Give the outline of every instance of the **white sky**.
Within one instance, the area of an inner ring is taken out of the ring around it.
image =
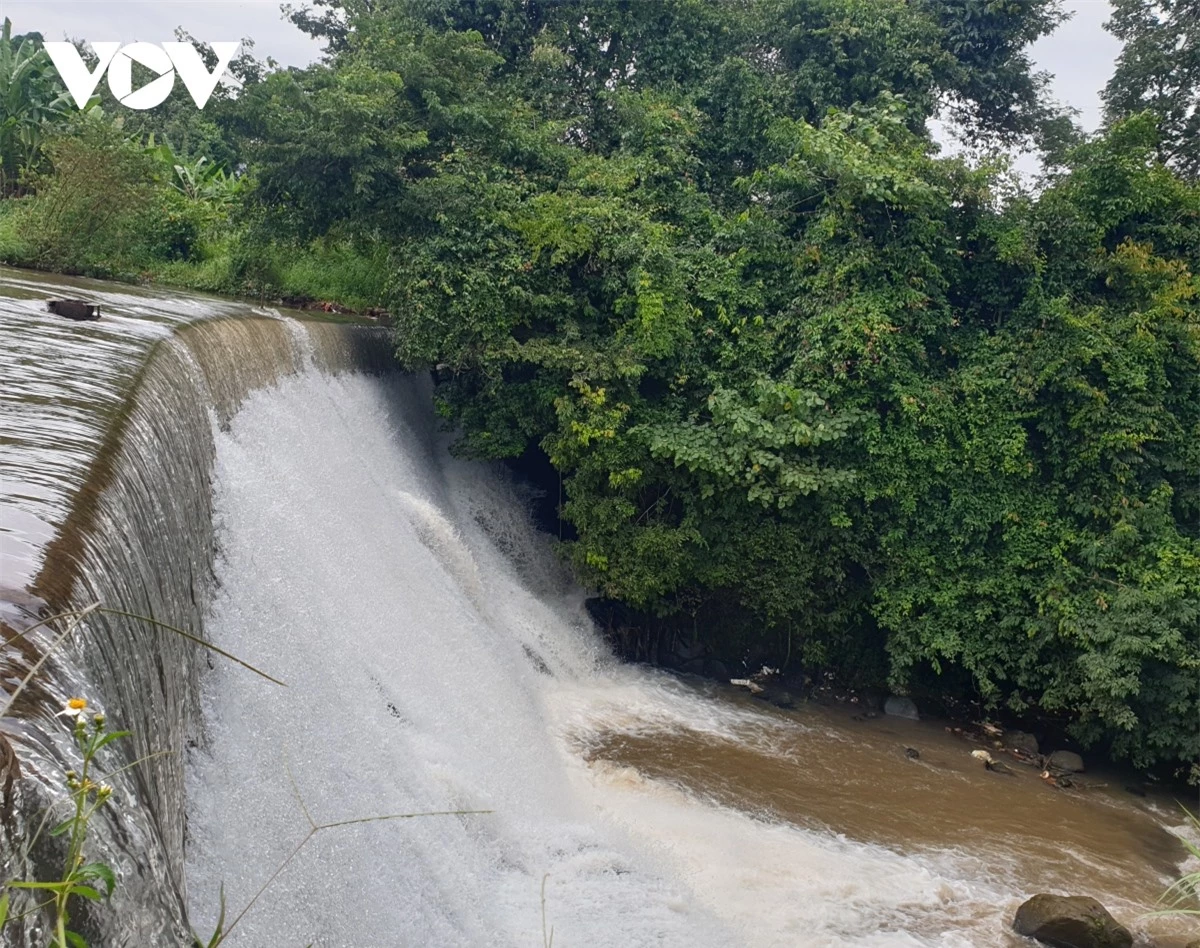
[[[1052,94],[1061,102],[1081,111],[1078,119],[1087,131],[1094,131],[1101,122],[1101,104],[1099,95],[1111,75],[1122,44],[1103,29],[1103,23],[1112,15],[1108,0],[1066,0],[1063,6],[1074,15],[1049,36],[1033,45],[1032,54],[1038,68],[1053,73]]]
[[[152,42],[171,41],[176,26],[182,26],[198,39],[209,42],[239,40],[248,36],[255,41],[254,53],[258,59],[269,55],[284,65],[303,65],[316,59],[320,53],[320,45],[281,18],[280,0],[0,0],[0,18],[9,17],[16,33],[39,31],[48,40],[79,38],[91,41]],[[296,0],[295,6],[305,6],[301,0]]]
[[[284,65],[304,65],[319,56],[319,45],[281,19],[279,0],[0,0],[0,17],[11,17],[16,32],[41,31],[47,39],[77,38],[103,40],[160,42],[172,39],[174,27],[182,25],[199,39],[207,41],[225,41],[253,37],[257,57],[271,56]],[[1120,46],[1101,26],[1111,13],[1107,0],[1067,0],[1063,5],[1075,15],[1052,35],[1036,44],[1032,51],[1039,68],[1054,73],[1053,96],[1080,111],[1079,119],[1087,130],[1094,130],[1101,120],[1099,93],[1111,74]]]

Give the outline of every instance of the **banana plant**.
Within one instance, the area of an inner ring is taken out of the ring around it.
[[[74,114],[73,100],[56,75],[48,56],[38,41],[29,36],[13,37],[11,21],[6,18],[0,31],[0,194],[10,193],[16,189],[22,175],[36,168],[43,159],[45,142],[55,131],[65,126]],[[94,117],[100,113],[99,96],[88,102],[87,111]]]
[[[215,163],[205,156],[200,156],[189,163],[176,158],[169,145],[164,142],[156,144],[152,134],[145,150],[171,166],[174,172],[173,186],[191,199],[205,201],[219,206],[230,205],[236,202],[244,186],[244,179],[228,172],[224,166]]]

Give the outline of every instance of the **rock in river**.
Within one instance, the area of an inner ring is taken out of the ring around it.
[[[1036,757],[1039,752],[1039,745],[1035,736],[1025,732],[1014,730],[1005,733],[1003,739],[1006,746],[1027,756]]]
[[[89,303],[85,301],[66,299],[47,300],[47,307],[50,312],[73,320],[80,321],[95,320],[100,318],[99,308],[98,304]]]
[[[1071,773],[1081,773],[1085,771],[1083,759],[1077,753],[1059,750],[1050,754],[1047,763],[1050,768]]]
[[[1102,905],[1093,898],[1081,896],[1061,896],[1042,894],[1032,897],[1020,906],[1013,923],[1016,932],[1057,948],[1131,948],[1133,939],[1130,931],[1117,923]]]
[[[919,713],[916,705],[910,698],[893,695],[887,698],[884,707],[885,714],[919,721]]]

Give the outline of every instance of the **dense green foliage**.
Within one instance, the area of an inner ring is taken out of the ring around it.
[[[1196,0],[1113,0],[1114,14],[1108,28],[1125,44],[1115,71],[1104,92],[1107,118],[1111,121],[1117,121],[1146,110],[1156,113],[1160,123],[1159,154],[1193,180],[1200,176],[1200,2]]]
[[[323,0],[292,19],[329,43],[325,62],[304,70],[261,72],[212,114],[227,153],[247,168],[210,194],[194,174],[145,171],[138,212],[162,216],[162,202],[207,215],[188,236],[141,225],[155,273],[215,289],[283,290],[297,283],[296,260],[324,260],[343,280],[334,293],[387,301],[404,365],[437,371],[436,403],[469,455],[497,459],[545,454],[561,477],[567,554],[586,584],[639,610],[690,617],[723,658],[820,663],[866,683],[972,699],[1017,717],[1051,719],[1141,765],[1196,758],[1200,635],[1200,191],[1174,169],[1188,169],[1187,139],[1162,137],[1156,116],[1128,108],[1104,135],[1075,148],[1035,194],[1022,190],[1001,170],[938,157],[925,124],[945,106],[979,142],[1063,142],[1063,118],[1047,106],[1025,50],[1062,18],[1051,0],[778,0],[542,3],[537,0]],[[55,169],[24,213],[32,220],[67,187],[74,138],[47,151]],[[95,141],[93,147],[145,162],[145,146]]]
[[[40,34],[13,36],[11,20],[5,19],[0,30],[0,197],[18,191],[22,176],[37,171],[44,163],[44,148],[48,138],[65,127],[74,111],[74,106],[41,46]]]

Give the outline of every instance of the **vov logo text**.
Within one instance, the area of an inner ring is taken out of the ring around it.
[[[100,62],[90,71],[76,46],[69,42],[46,42],[44,46],[68,91],[80,109],[85,109],[106,70],[109,88],[120,103],[134,110],[146,110],[162,104],[171,94],[177,73],[198,108],[203,109],[241,44],[237,42],[215,42],[210,46],[218,58],[215,67],[210,73],[195,46],[185,42],[166,42],[159,45],[139,41],[123,46],[117,42],[96,42],[89,44]],[[132,65],[135,61],[156,73],[156,77],[137,90],[132,89]]]

